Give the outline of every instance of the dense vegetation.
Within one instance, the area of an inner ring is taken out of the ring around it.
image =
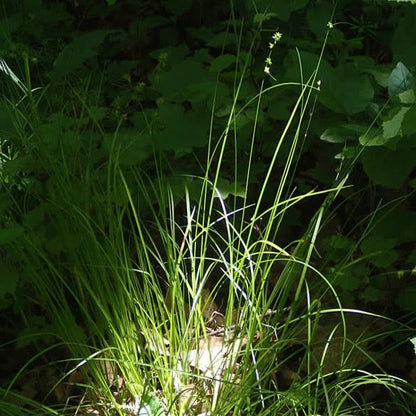
[[[416,197],[416,85],[414,75],[416,64],[416,6],[413,1],[250,0],[232,1],[182,0],[60,0],[2,1],[0,28],[0,296],[2,343],[0,414],[241,415],[319,415],[416,414],[416,360],[412,342],[416,345]]]

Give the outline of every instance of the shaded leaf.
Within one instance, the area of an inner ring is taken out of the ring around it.
[[[402,122],[402,130],[404,135],[410,135],[416,133],[416,106],[412,106],[409,110],[405,115]]]
[[[344,143],[346,140],[346,138],[343,131],[342,131],[338,128],[334,127],[336,128],[331,128],[327,129],[321,134],[320,139],[321,140],[330,143]]]
[[[308,0],[292,0],[284,2],[275,2],[268,0],[258,0],[255,2],[257,10],[267,10],[268,14],[274,13],[280,20],[287,21],[292,13],[293,12],[302,8],[308,3]]]
[[[401,290],[398,294],[395,301],[398,307],[404,310],[414,313],[416,309],[416,285],[412,284],[414,285],[409,285]]]
[[[407,178],[410,173],[416,165],[416,153],[414,150],[406,148],[400,148],[395,150],[391,150],[380,146],[377,147],[365,149],[362,155],[362,161],[364,170],[371,180],[372,180],[377,184],[396,189],[400,187]]]
[[[153,87],[167,98],[178,101],[182,101],[185,99],[192,100],[192,95],[188,89],[193,85],[198,84],[202,81],[208,85],[207,83],[215,81],[216,75],[204,68],[202,64],[192,59],[186,59],[173,63],[169,71],[158,72],[151,75],[151,79]],[[212,89],[208,91],[212,94]]]
[[[196,110],[191,112],[185,112],[183,106],[175,104],[164,104],[159,109],[160,119],[162,123],[161,130],[153,135],[157,147],[162,150],[174,150],[177,155],[188,153],[195,147],[203,146],[207,143],[208,137],[208,115]]]
[[[391,43],[391,47],[393,54],[393,62],[404,62],[408,68],[410,68],[416,65],[415,43],[413,39],[416,39],[416,7],[409,8],[408,7],[398,20],[397,23],[397,27],[394,33]]]
[[[332,109],[338,112],[344,112],[348,114],[355,114],[364,110],[370,103],[373,99],[374,95],[374,90],[368,77],[366,74],[362,74],[352,65],[343,65],[336,68],[327,82],[322,81],[322,90],[329,99],[329,97],[337,103],[337,107]],[[330,101],[325,102],[324,98],[324,104],[331,108]]]
[[[311,6],[307,8],[306,15],[309,27],[312,31],[318,38],[322,38],[325,34],[327,30],[327,24],[331,19],[331,10],[326,3],[322,2],[314,2]]]
[[[360,248],[363,254],[368,257],[368,259],[371,263],[377,267],[386,267],[392,264],[397,260],[398,256],[397,252],[393,249],[396,243],[396,239],[389,239],[378,235],[374,235],[366,239],[361,243]]]
[[[228,68],[230,65],[235,64],[236,60],[236,55],[225,54],[217,57],[212,60],[210,68],[210,71],[216,72],[220,72]]]
[[[79,36],[64,48],[57,58],[54,63],[55,74],[60,75],[58,76],[66,75],[78,68],[87,60],[94,57],[98,54],[97,48],[110,33],[115,33],[111,30],[99,30],[87,33],[86,33]]]
[[[16,270],[3,266],[0,269],[0,298],[7,294],[14,294],[16,290],[19,278]]]
[[[220,178],[218,181],[217,186],[218,190],[220,193],[222,198],[225,200],[230,194],[236,196],[244,198],[245,196],[246,190],[244,186],[235,182],[230,182],[229,180]]]
[[[342,125],[326,129],[320,136],[320,140],[330,143],[344,143],[351,140],[356,140],[357,135],[362,132],[365,131],[365,127],[359,125],[355,125],[351,124],[352,125]]]
[[[276,13],[256,13],[253,18],[253,23],[256,24],[260,24],[278,16]]]
[[[23,227],[19,226],[12,226],[10,227],[4,228],[0,230],[0,245],[8,244],[23,235],[24,231]]]
[[[190,8],[192,4],[192,0],[176,0],[174,1],[167,1],[165,5],[167,11],[168,11],[174,15],[179,15],[185,12]]]
[[[401,208],[402,209],[397,208],[386,214],[384,213],[380,213],[380,218],[377,218],[373,233],[387,239],[395,239],[398,244],[409,243],[413,242],[416,235],[416,212]]]

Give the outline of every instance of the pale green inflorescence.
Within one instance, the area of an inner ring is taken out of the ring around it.
[[[276,78],[271,74],[270,69],[272,64],[271,55],[272,50],[276,44],[280,41],[282,37],[282,33],[280,32],[275,32],[272,37],[272,41],[268,44],[270,50],[269,55],[266,59],[265,61],[266,65],[265,64],[264,72],[268,75],[274,80],[276,81]]]

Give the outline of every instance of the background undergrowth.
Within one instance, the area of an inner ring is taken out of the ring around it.
[[[414,33],[416,7],[410,2],[365,1],[352,4],[346,1],[283,2],[111,1],[40,1],[2,2],[0,63],[2,94],[0,113],[0,253],[0,306],[5,315],[3,352],[12,358],[2,363],[2,407],[10,414],[76,414],[94,411],[104,414],[331,414],[414,414],[415,359],[410,340],[414,335],[416,285],[414,280],[416,221],[414,201],[415,135]]]

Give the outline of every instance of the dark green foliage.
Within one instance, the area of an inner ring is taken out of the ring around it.
[[[158,253],[158,244],[175,247],[184,238],[178,226],[178,241],[158,229],[157,217],[168,230],[172,219],[183,225],[184,182],[192,205],[201,198],[202,177],[215,181],[229,212],[245,225],[254,202],[257,223],[240,234],[250,242],[266,239],[311,265],[311,270],[285,262],[267,271],[258,297],[282,290],[281,302],[295,321],[301,283],[295,291],[288,282],[305,280],[314,294],[318,292],[324,308],[333,308],[324,280],[328,279],[344,307],[368,310],[394,318],[411,328],[415,321],[416,208],[415,203],[416,140],[415,51],[416,5],[389,1],[336,2],[329,0],[243,0],[239,1],[207,0],[85,0],[71,1],[27,0],[19,2],[3,0],[0,16],[0,310],[8,317],[6,326],[17,340],[17,348],[51,344],[55,324],[66,341],[97,346],[117,336],[137,354],[136,335],[119,334],[108,325],[112,318],[125,316],[129,325],[134,314],[116,303],[131,290],[122,284],[127,269],[139,289],[144,272],[139,265],[155,262],[155,272],[164,271],[163,254],[151,259],[140,258],[139,244],[149,240],[149,253]],[[332,195],[306,198],[284,213],[262,212],[273,206],[277,191],[267,189],[256,206],[267,169],[301,91],[299,83],[308,83],[320,63],[310,101],[302,123],[295,120],[284,139],[268,183],[279,184],[293,150],[296,172],[286,180],[280,201],[314,190],[321,191],[336,186],[350,172],[347,187],[335,200],[340,204],[332,208]],[[226,240],[227,231],[219,222],[213,257],[242,242]],[[53,274],[57,286],[34,294],[35,280]],[[162,406],[154,396],[143,397],[144,411],[156,414]],[[170,217],[164,210],[170,203],[162,200],[168,188],[179,211]],[[135,237],[134,211],[144,223],[143,236]],[[222,137],[228,137],[223,157],[212,151]],[[398,343],[406,342],[411,329],[395,334]],[[282,41],[268,47],[274,33],[282,32]],[[224,277],[225,271],[219,266],[210,279]],[[165,253],[174,265],[175,249]],[[312,272],[313,267],[323,273],[318,280]],[[258,93],[270,88],[258,104]],[[240,211],[242,198],[249,208]],[[161,309],[159,318],[158,323],[166,318]],[[268,268],[266,259],[258,268]],[[385,348],[380,340],[377,353]]]
[[[278,82],[307,81],[316,66],[329,23],[327,46],[319,69],[320,91],[307,137],[300,153],[299,173],[293,182],[303,190],[326,186],[334,181],[336,167],[342,160],[341,169],[357,162],[358,169],[349,182],[362,194],[353,194],[344,201],[345,208],[335,215],[320,243],[325,258],[326,271],[346,299],[356,302],[380,303],[393,288],[395,306],[408,310],[416,298],[413,285],[406,291],[416,257],[407,253],[416,239],[414,203],[410,198],[391,208],[380,210],[380,218],[364,218],[380,204],[413,193],[415,186],[412,174],[416,167],[416,103],[414,82],[416,23],[416,6],[407,3],[339,1],[333,13],[333,1],[241,1],[237,2],[184,0],[146,1],[64,1],[30,0],[19,2],[3,0],[0,24],[0,55],[32,92],[21,104],[9,99],[11,86],[17,88],[4,71],[0,74],[3,92],[0,114],[1,179],[13,195],[2,193],[0,246],[5,262],[0,273],[8,278],[0,286],[1,306],[9,306],[6,298],[17,295],[17,288],[25,282],[6,247],[30,228],[57,257],[65,257],[65,244],[71,244],[63,224],[54,223],[54,207],[47,202],[56,196],[56,180],[64,178],[67,183],[67,201],[75,201],[87,211],[102,199],[111,201],[112,207],[124,208],[127,201],[108,187],[105,168],[115,155],[130,177],[143,170],[151,177],[155,173],[154,158],[164,160],[166,182],[180,183],[180,174],[201,175],[206,162],[203,156],[211,128],[213,137],[220,137],[232,104],[240,73],[246,74],[238,99],[233,129],[238,138],[236,156],[231,151],[219,185],[224,195],[237,196],[244,194],[238,168],[244,166],[253,126],[256,119],[256,165],[252,166],[251,182],[256,183],[269,160],[275,137],[279,136],[299,93],[299,87],[278,88],[266,96],[257,114],[253,99],[264,80],[266,88],[275,82],[263,72],[271,35],[278,29],[284,36],[274,52],[271,72]],[[299,214],[302,223],[295,225],[288,220],[288,242],[294,231],[306,227],[314,207],[304,206]],[[35,104],[40,108],[39,117],[26,125],[19,112]],[[11,212],[8,198],[20,200],[25,207],[21,212]],[[30,131],[32,135],[30,146],[21,142],[21,131]],[[94,189],[85,188],[85,182],[93,185]]]

